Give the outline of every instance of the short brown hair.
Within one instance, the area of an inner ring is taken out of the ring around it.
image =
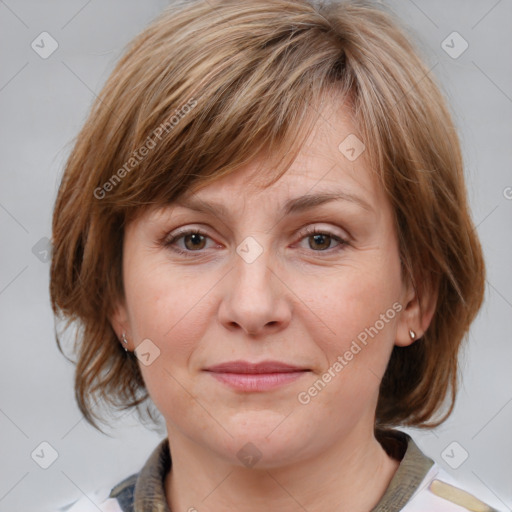
[[[115,304],[123,301],[122,250],[124,226],[147,208],[168,204],[184,193],[209,184],[255,160],[258,155],[279,159],[279,165],[272,168],[275,181],[287,170],[314,125],[314,107],[327,91],[350,100],[351,113],[366,147],[367,156],[386,191],[394,211],[403,274],[414,283],[419,294],[428,288],[437,290],[437,304],[430,326],[421,338],[407,347],[395,346],[381,384],[375,426],[407,425],[428,428],[441,424],[453,411],[457,388],[457,363],[459,348],[483,300],[485,274],[481,248],[468,211],[461,153],[455,128],[438,86],[397,21],[380,6],[367,2],[331,2],[320,6],[304,0],[203,0],[167,10],[134,39],[108,79],[78,137],[67,162],[54,209],[50,292],[54,312],[80,327],[75,340],[76,361],[75,392],[80,410],[95,428],[102,415],[93,409],[97,398],[118,409],[139,408],[148,396],[134,353],[124,351],[109,321]],[[443,404],[451,388],[451,407],[440,420],[428,422]]]

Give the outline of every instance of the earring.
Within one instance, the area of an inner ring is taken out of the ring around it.
[[[411,328],[409,331],[410,338],[413,340],[416,338],[416,334]]]
[[[124,331],[122,334],[122,340],[124,344],[128,344],[128,341],[126,337],[126,333]],[[125,351],[129,351],[128,350],[126,346],[124,347],[123,347]]]

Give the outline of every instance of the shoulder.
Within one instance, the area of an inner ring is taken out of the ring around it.
[[[402,509],[402,512],[423,512],[426,510],[434,510],[437,512],[465,512],[469,511],[494,512],[501,512],[501,511],[482,501],[469,486],[460,482],[435,463],[425,477],[412,497]]]

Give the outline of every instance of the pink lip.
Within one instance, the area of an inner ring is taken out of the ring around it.
[[[240,391],[264,391],[272,389],[293,381],[299,378],[310,370],[287,364],[276,361],[265,361],[255,364],[242,361],[233,361],[213,366],[206,369],[214,377],[221,382],[231,387]]]
[[[269,360],[258,363],[252,363],[241,360],[237,360],[219,364],[206,368],[207,371],[227,373],[248,374],[277,373],[283,373],[309,370],[307,368],[303,368],[285,363]]]

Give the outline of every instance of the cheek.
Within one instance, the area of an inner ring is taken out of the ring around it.
[[[399,265],[396,269],[391,263],[385,267],[374,267],[366,266],[358,268],[342,269],[337,273],[324,281],[317,281],[315,287],[307,286],[312,283],[305,283],[303,289],[299,291],[302,297],[308,297],[304,302],[323,322],[327,330],[331,335],[344,337],[349,332],[353,335],[372,324],[396,302],[400,299],[401,284]]]
[[[205,294],[212,285],[207,279],[189,278],[183,272],[176,278],[177,272],[169,270],[169,265],[161,264],[157,267],[145,266],[143,271],[132,266],[133,272],[127,276],[126,291],[132,334],[136,345],[148,338],[158,348],[154,351],[159,355],[147,366],[139,362],[139,366],[149,393],[158,408],[164,413],[167,407],[179,408],[184,410],[191,405],[188,394],[179,383],[186,385],[190,370],[189,363],[200,342],[205,336],[205,332],[211,319],[207,312],[209,298]]]
[[[146,366],[139,361],[139,365],[146,387],[153,402],[166,418],[186,415],[188,410],[197,410],[197,404],[191,394],[192,388],[189,382],[189,362],[208,327],[209,317],[207,313],[208,302],[204,296],[209,287],[206,278],[192,280],[182,276],[176,278],[176,272],[171,272],[164,264],[158,272],[147,269],[143,272],[135,272],[127,284],[126,290],[134,339],[139,343],[145,339],[150,339],[158,348],[159,354],[150,365]]]
[[[383,374],[395,341],[395,325],[398,314],[401,286],[399,259],[397,255],[382,256],[380,251],[368,251],[365,255],[364,264],[353,264],[339,269],[327,279],[317,281],[314,287],[305,285],[297,292],[308,298],[304,303],[308,306],[310,323],[308,329],[315,342],[324,354],[324,372],[341,356],[346,360],[343,370],[335,373],[351,377],[342,384],[352,391],[370,378],[378,385],[378,380]]]
[[[394,343],[397,312],[400,306],[397,300],[399,287],[390,280],[390,274],[354,271],[350,276],[331,283],[325,293],[317,295],[316,304],[310,308],[323,320],[320,324],[312,319],[315,315],[310,314],[311,324],[320,325],[315,331],[310,327],[309,333],[324,356],[323,366],[303,388],[300,403],[311,403],[311,409],[306,409],[332,418],[334,425],[342,425],[374,410],[382,377],[387,366]]]
[[[183,270],[178,272],[165,261],[158,261],[152,265],[133,265],[130,274],[126,276],[126,293],[132,327],[136,339],[150,338],[161,344],[167,343],[177,338],[185,343],[188,338],[193,338],[194,333],[201,325],[206,302],[202,298],[209,287],[207,276],[202,279],[197,279]]]

